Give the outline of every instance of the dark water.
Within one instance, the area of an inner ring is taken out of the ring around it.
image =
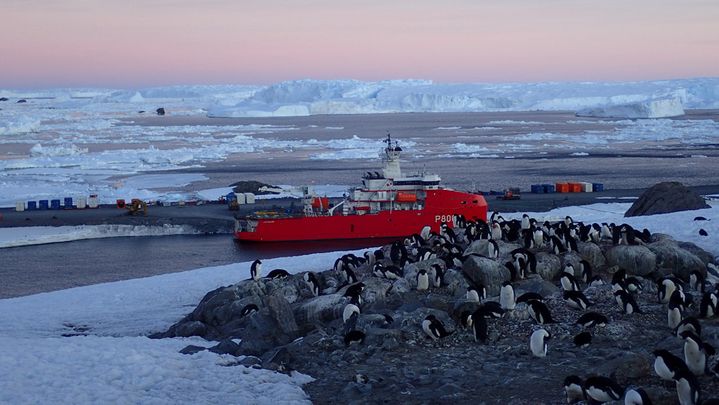
[[[300,242],[268,244],[238,243],[229,235],[189,235],[158,237],[129,237],[98,239],[22,247],[0,249],[0,298],[7,298],[100,283],[143,277],[239,262],[322,252],[352,250],[381,245],[383,241],[373,240]]]

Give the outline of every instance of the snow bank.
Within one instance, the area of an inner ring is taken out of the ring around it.
[[[624,118],[628,119],[647,118],[662,118],[675,117],[684,115],[684,109],[679,98],[670,98],[651,100],[629,104],[605,106],[581,110],[576,113],[577,116],[584,117],[611,118]]]
[[[2,248],[64,242],[87,239],[93,239],[115,237],[142,236],[161,236],[200,233],[195,229],[189,226],[168,225],[160,226],[128,225],[107,225],[92,225],[49,227],[44,226],[36,227],[20,227],[0,228],[0,248]]]

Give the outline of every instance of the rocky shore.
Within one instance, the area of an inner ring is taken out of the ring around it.
[[[658,300],[658,284],[670,277],[694,300],[683,312],[683,317],[700,317],[700,300],[716,288],[707,278],[705,294],[697,290],[701,286],[689,283],[691,274],[707,277],[707,264],[714,264],[713,256],[690,243],[677,242],[667,235],[636,232],[636,240],[619,237],[621,226],[615,227],[615,237],[585,234],[580,223],[550,225],[547,236],[577,230],[575,245],[566,236],[566,251],[545,241],[527,249],[513,231],[520,221],[498,221],[504,231],[492,241],[473,235],[472,225],[422,239],[414,238],[366,254],[364,258],[345,256],[313,272],[319,283],[319,295],[314,295],[306,273],[274,278],[249,279],[209,292],[192,312],[168,330],[151,337],[198,336],[218,343],[208,350],[237,356],[237,365],[266,368],[283,372],[297,370],[317,379],[304,387],[314,403],[566,403],[563,381],[568,375],[610,377],[623,388],[643,387],[656,405],[677,403],[676,383],[659,379],[654,370],[654,350],[666,349],[683,359],[683,341],[667,324],[667,304]],[[476,342],[472,329],[464,325],[466,314],[499,301],[498,293],[504,282],[510,282],[517,297],[528,292],[540,294],[555,323],[538,325],[525,301],[499,318],[487,318],[487,340]],[[590,266],[596,279],[579,281],[580,289],[592,304],[585,310],[573,309],[563,297],[562,279],[570,272],[575,280],[582,280],[582,260]],[[697,376],[703,399],[719,397],[716,357],[709,356],[706,375]],[[547,357],[534,357],[529,348],[529,335],[540,327],[551,333]],[[700,320],[703,342],[719,348],[719,322],[713,317]],[[422,330],[422,321],[432,313],[451,334],[435,341]],[[632,291],[631,284],[641,287],[631,293],[642,312],[627,314],[615,298],[614,290]],[[417,274],[425,270],[432,278],[440,268],[443,274],[441,286],[418,292]],[[609,319],[606,325],[583,328],[576,319],[590,311],[601,313]],[[359,315],[343,322],[343,313],[354,291],[360,290]],[[376,262],[402,269],[399,278],[376,270]],[[588,348],[575,345],[574,337],[584,330],[592,335]],[[468,287],[487,290],[487,297],[478,302],[469,299]],[[364,333],[362,343],[346,344],[345,337],[351,329]],[[536,259],[536,268],[518,255],[519,251]],[[182,351],[188,355],[206,348],[191,345]],[[625,282],[618,279],[622,273],[634,280]]]

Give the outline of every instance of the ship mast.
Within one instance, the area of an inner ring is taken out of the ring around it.
[[[385,154],[383,157],[384,164],[383,173],[385,179],[392,179],[401,178],[400,157],[402,149],[401,149],[396,141],[392,143],[390,134],[388,132],[387,139],[382,142],[388,143],[385,149]]]

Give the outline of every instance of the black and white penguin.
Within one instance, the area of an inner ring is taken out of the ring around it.
[[[678,400],[681,405],[696,405],[700,403],[700,389],[698,380],[690,371],[686,370],[686,371],[683,370],[676,373],[674,377],[677,393]]]
[[[673,278],[666,277],[658,280],[658,286],[657,293],[658,301],[665,304],[669,302],[671,296],[679,287]]]
[[[243,317],[248,316],[254,313],[259,311],[259,309],[257,305],[253,304],[247,304],[241,309],[240,313],[240,317]]]
[[[353,330],[344,335],[344,342],[346,346],[349,346],[356,343],[361,344],[364,342],[365,338],[365,333],[362,332],[358,330]]]
[[[563,291],[563,298],[571,308],[582,310],[586,310],[589,306],[593,305],[584,294],[580,291]]]
[[[537,300],[543,302],[545,298],[541,295],[537,293],[533,292],[528,292],[523,294],[516,298],[516,303],[518,304],[523,302],[527,302],[530,300]]]
[[[442,266],[438,264],[433,264],[430,269],[434,270],[432,274],[431,275],[431,279],[433,287],[437,288],[441,287],[444,277],[444,270]]]
[[[571,236],[568,235],[565,239],[565,247],[567,251],[572,252],[577,252],[578,250],[577,242],[575,238]]]
[[[585,395],[583,386],[583,382],[580,377],[575,375],[571,375],[566,377],[563,384],[566,396],[567,403],[571,404],[585,400]]]
[[[705,351],[704,344],[701,339],[694,333],[690,331],[685,331],[680,334],[680,337],[685,340],[683,349],[685,362],[690,371],[695,375],[704,375],[706,368],[707,354]]]
[[[361,282],[348,286],[344,296],[352,298],[353,297],[358,297],[358,301],[361,305],[362,300],[361,299],[361,294],[365,288],[365,284]]]
[[[357,298],[353,297],[348,304],[344,307],[343,312],[343,323],[347,323],[348,320],[353,316],[359,316],[360,312],[359,303]]]
[[[601,376],[593,376],[587,378],[584,383],[584,389],[588,398],[600,403],[619,400],[623,394],[622,388],[613,380],[607,377]]]
[[[673,298],[670,301],[667,307],[667,316],[668,328],[675,329],[683,319],[683,301],[676,302],[677,300]],[[678,297],[676,290],[674,297]]]
[[[347,266],[343,266],[342,269],[342,275],[343,273],[347,283],[350,284],[357,283],[358,280],[353,270],[351,269]]]
[[[419,271],[417,275],[417,290],[420,291],[424,291],[428,290],[429,286],[429,276],[426,270],[423,269],[419,270]]]
[[[502,318],[506,312],[502,307],[501,309],[501,304],[495,301],[485,301],[479,309],[481,310],[485,317],[498,318]]]
[[[573,264],[568,262],[569,263],[566,263],[562,271],[565,273],[570,275],[574,277],[575,275],[575,270]]]
[[[689,316],[683,319],[679,324],[674,330],[674,336],[680,337],[681,333],[688,331],[695,333],[697,336],[701,336],[701,325],[698,320],[694,317]]]
[[[535,229],[532,234],[532,238],[533,244],[535,248],[542,248],[544,245],[544,232],[540,229]]]
[[[318,279],[315,273],[311,272],[308,272],[303,275],[303,279],[311,291],[314,297],[315,296],[319,296],[320,290],[319,280]]]
[[[490,239],[493,240],[502,240],[503,234],[502,229],[498,222],[495,221],[491,223],[490,228]]]
[[[620,289],[624,289],[624,283],[626,278],[627,278],[626,274],[626,270],[625,270],[621,268],[615,272],[612,276],[612,278],[611,282],[613,291],[616,291]]]
[[[555,323],[551,316],[551,314],[547,306],[542,302],[534,300],[530,300],[528,303],[528,311],[531,317],[539,324],[544,324]]]
[[[574,344],[578,347],[585,348],[589,346],[591,342],[592,338],[592,337],[591,333],[587,331],[583,331],[576,335],[573,339]]]
[[[622,310],[625,314],[642,313],[637,303],[634,298],[629,293],[624,290],[619,290],[614,292],[615,300],[616,298],[617,303],[621,306]]]
[[[638,293],[643,290],[643,285],[639,279],[635,277],[626,277],[624,281],[623,287],[629,292],[632,293]]]
[[[268,273],[267,278],[274,279],[280,279],[288,277],[290,275],[289,272],[284,269],[274,269]]]
[[[430,314],[423,320],[422,324],[422,328],[426,335],[435,340],[451,335],[446,330],[444,326],[441,321],[437,319],[434,315]]]
[[[630,388],[625,392],[624,399],[624,405],[651,405],[652,401],[644,389],[640,388]]]
[[[392,280],[397,280],[403,277],[403,273],[401,269],[397,266],[391,265],[383,267],[383,273],[386,278]]]
[[[550,333],[544,329],[538,329],[531,334],[530,339],[530,344],[529,344],[531,353],[536,357],[546,357],[548,348],[548,341],[551,337]]]
[[[608,318],[605,316],[597,312],[588,312],[579,317],[576,323],[580,325],[584,328],[588,328],[596,326],[605,326],[608,322]]]
[[[460,325],[465,328],[471,327],[473,322],[472,317],[473,313],[468,310],[463,310],[465,311],[462,311],[459,317],[460,321]]]
[[[514,289],[511,282],[507,281],[502,284],[500,291],[500,307],[505,310],[514,310],[516,305]]]
[[[556,236],[552,236],[550,239],[551,248],[552,252],[556,255],[562,254],[567,252],[567,250],[563,242]]]
[[[425,226],[424,226],[420,232],[420,235],[424,240],[428,240],[430,236],[431,232],[431,226],[427,225]]]
[[[666,350],[660,349],[662,350],[656,350],[652,353],[656,356],[654,363],[654,369],[657,375],[663,380],[672,381],[677,374],[681,371],[687,373],[691,373],[683,360]]]
[[[530,229],[530,220],[529,215],[525,213],[525,214],[522,215],[521,224],[521,228],[522,230],[526,230]]]
[[[497,260],[499,256],[499,247],[498,243],[494,240],[489,240],[487,246],[488,252],[487,257],[494,260]]]
[[[487,323],[483,312],[478,309],[472,314],[470,318],[471,326],[475,342],[486,342],[488,336]]]
[[[581,260],[579,264],[580,278],[585,284],[589,284],[593,277],[591,264],[586,260]]]
[[[700,303],[700,316],[703,318],[711,318],[717,315],[717,307],[719,304],[719,298],[716,292],[707,292],[703,294],[702,299]]]
[[[358,373],[359,374],[356,374],[354,378],[354,382],[358,384],[366,384],[369,382],[369,378],[366,375]]]
[[[484,299],[486,299],[487,295],[486,288],[481,284],[476,287],[478,288],[472,287],[468,287],[466,294],[466,299],[471,302],[480,302]]]
[[[566,272],[563,272],[560,278],[560,282],[563,290],[566,291],[579,291],[580,289],[579,284],[574,276]]]
[[[690,288],[695,291],[704,293],[705,288],[704,281],[705,278],[702,273],[694,269],[690,274],[689,282]]]
[[[601,286],[605,284],[604,280],[598,275],[594,275],[591,279],[589,283],[589,286],[592,287],[597,287]]]
[[[258,259],[251,264],[250,272],[251,274],[251,278],[256,281],[260,280],[261,276],[261,268],[262,262]]]

